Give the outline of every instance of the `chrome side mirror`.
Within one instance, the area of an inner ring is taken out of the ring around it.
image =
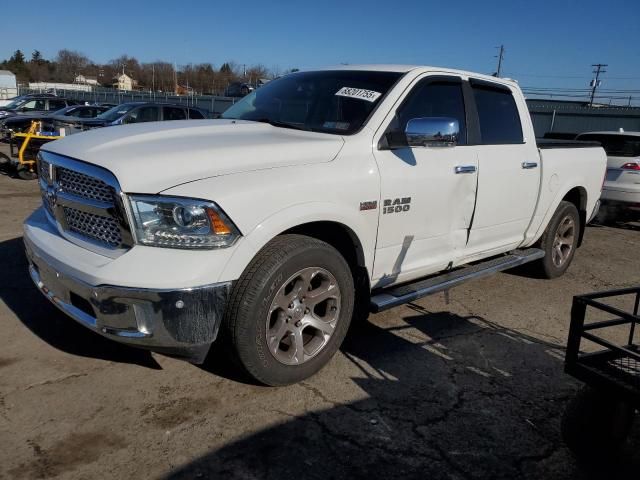
[[[424,118],[415,118],[408,121],[405,130],[406,141],[409,147],[451,147],[456,145],[458,141],[460,133],[460,129],[458,120],[450,117],[426,117]]]

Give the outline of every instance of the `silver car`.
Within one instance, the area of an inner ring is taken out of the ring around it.
[[[611,132],[589,132],[578,135],[575,140],[588,141],[595,141],[600,143],[607,153],[607,171],[601,198],[602,204],[601,211],[606,220],[621,214],[640,213],[640,132],[609,131]]]

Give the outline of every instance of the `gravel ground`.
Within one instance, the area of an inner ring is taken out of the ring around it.
[[[562,371],[572,295],[639,283],[638,224],[588,228],[585,240],[566,276],[552,281],[536,279],[519,272],[504,273],[454,289],[449,305],[438,295],[374,316],[352,329],[342,350],[321,373],[301,384],[284,388],[269,388],[250,384],[218,349],[203,367],[116,344],[88,331],[60,313],[37,292],[28,278],[21,237],[21,222],[39,203],[36,183],[0,176],[0,432],[0,479],[59,478],[287,478],[521,478],[635,478],[640,470],[640,429],[636,423],[630,439],[614,459],[597,465],[577,463],[560,440],[559,425],[564,407],[581,385]]]

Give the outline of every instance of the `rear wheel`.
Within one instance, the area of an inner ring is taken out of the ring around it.
[[[589,387],[583,387],[569,403],[562,418],[561,426],[563,439],[566,445],[579,457],[614,453],[627,437],[632,426],[634,415],[634,407],[629,403]]]
[[[225,328],[241,364],[252,377],[263,383],[274,386],[292,384],[308,378],[322,368],[333,356],[343,341],[353,314],[354,300],[354,283],[350,267],[337,250],[328,244],[313,238],[299,235],[283,235],[275,239],[256,256],[234,287],[225,319]]]
[[[578,243],[580,231],[580,217],[577,209],[572,202],[562,201],[553,216],[539,243],[541,248],[545,251],[545,257],[540,260],[538,265],[543,276],[547,278],[555,278],[561,276],[567,270],[573,259]]]

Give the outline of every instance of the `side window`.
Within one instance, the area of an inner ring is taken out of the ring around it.
[[[192,119],[203,119],[205,118],[203,115],[199,110],[189,108],[191,109],[188,109],[189,118]]]
[[[67,106],[65,101],[64,100],[50,99],[49,102],[49,110],[51,111],[55,111],[66,107]]]
[[[163,109],[163,118],[165,121],[174,120],[185,120],[186,118],[185,109],[178,107],[169,107],[165,106]]]
[[[91,108],[80,108],[76,111],[76,115],[81,118],[93,118],[95,115],[95,110]]]
[[[45,110],[45,100],[32,100],[23,104],[21,108],[25,110]]]
[[[396,113],[394,130],[404,132],[407,122],[413,118],[434,117],[450,117],[458,120],[460,128],[460,135],[458,144],[463,145],[467,144],[466,120],[462,84],[457,82],[439,81],[431,81],[427,80],[420,83],[412,90]]]
[[[126,123],[138,123],[155,121],[159,121],[159,112],[157,108],[152,106],[147,107],[141,107],[131,112],[125,122]]]
[[[509,90],[497,89],[486,86],[472,85],[474,97],[477,108],[480,126],[481,140],[481,144],[516,144],[523,143],[523,136],[519,113],[512,94]]]

